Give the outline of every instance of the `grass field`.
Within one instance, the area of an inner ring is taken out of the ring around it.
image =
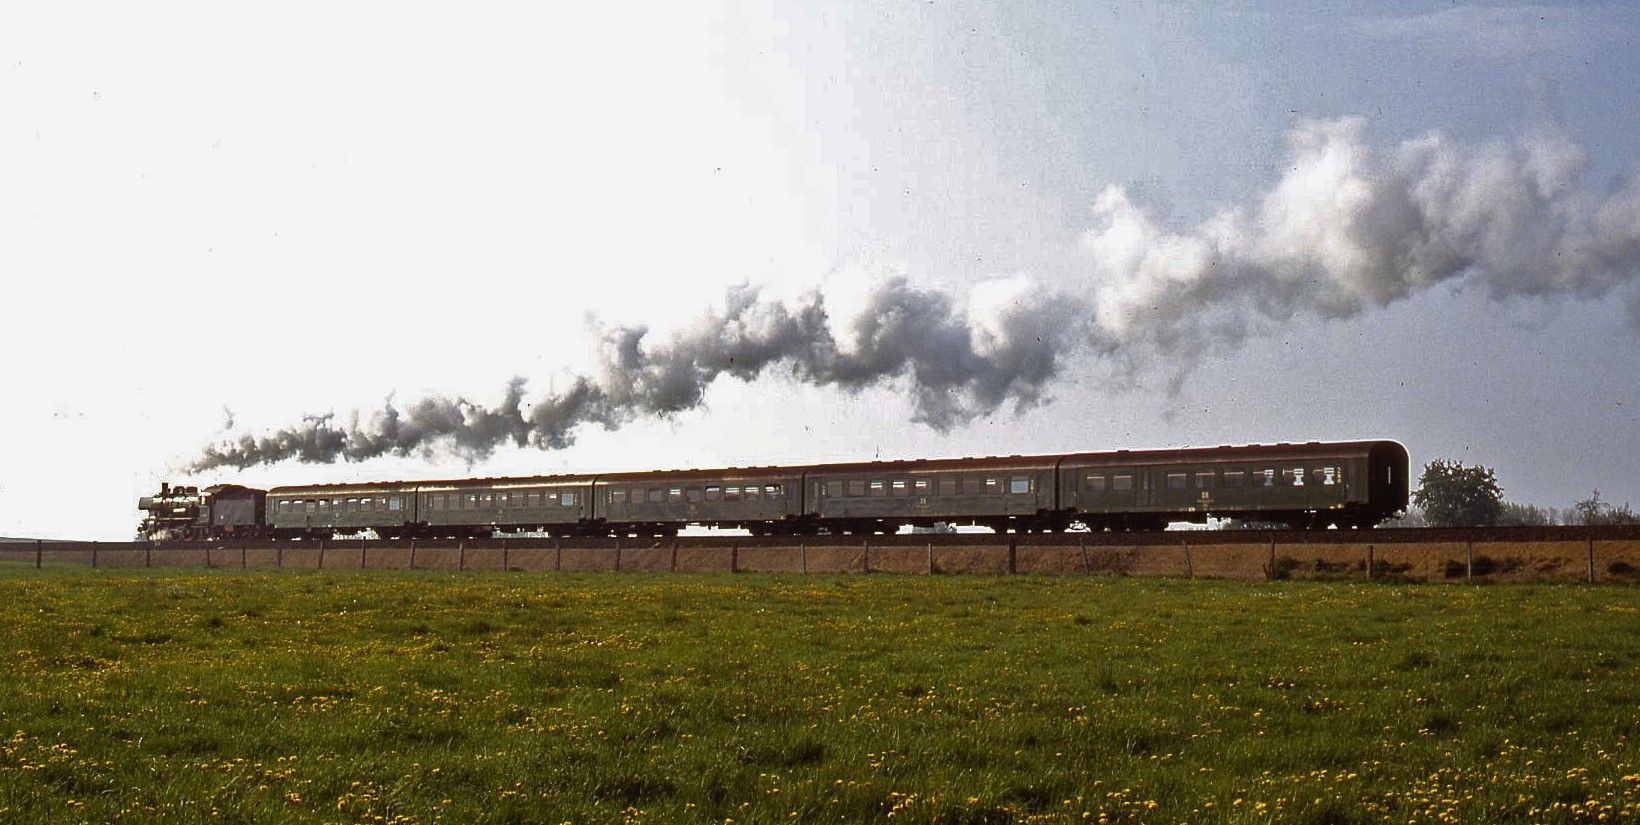
[[[1634,820],[1640,812],[1640,588],[1575,586],[1475,587],[1063,577],[445,574],[430,572],[97,571],[0,568],[0,821],[9,822],[1008,822],[1586,822]]]

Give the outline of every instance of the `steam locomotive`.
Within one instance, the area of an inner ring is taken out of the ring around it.
[[[903,526],[978,525],[998,531],[1155,530],[1174,522],[1204,523],[1210,518],[1279,523],[1296,528],[1365,528],[1402,513],[1408,504],[1408,453],[1395,441],[1379,440],[837,464],[275,487],[267,491],[231,484],[200,488],[162,484],[158,495],[140,498],[138,508],[148,513],[137,530],[141,540],[317,539],[373,533],[381,538],[478,537],[524,533],[560,536],[672,536],[686,526],[742,528],[759,535],[891,533]]]

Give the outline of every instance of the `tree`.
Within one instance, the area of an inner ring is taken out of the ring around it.
[[[1419,488],[1413,495],[1413,502],[1422,509],[1430,525],[1441,527],[1474,526],[1495,526],[1502,514],[1502,492],[1491,469],[1481,466],[1468,467],[1459,462],[1438,459],[1427,464],[1419,481]]]
[[[1640,523],[1640,516],[1635,515],[1627,502],[1618,507],[1602,500],[1597,488],[1590,499],[1581,500],[1572,505],[1577,523],[1588,525],[1619,525]]]
[[[1549,510],[1533,505],[1520,504],[1511,502],[1502,502],[1499,517],[1496,524],[1500,526],[1545,526],[1557,523],[1556,514],[1551,507]]]

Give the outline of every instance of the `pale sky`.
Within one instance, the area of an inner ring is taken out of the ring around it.
[[[1607,501],[1640,501],[1640,9],[1626,3],[846,3],[764,2],[619,4],[288,3],[252,9],[209,3],[37,3],[0,8],[0,388],[0,535],[124,540],[140,518],[134,502],[160,482],[281,484],[1366,438],[1400,439],[1418,465],[1442,457],[1494,467],[1508,500],[1563,508],[1598,487]],[[381,458],[186,470],[207,448],[332,414],[336,426],[430,398],[492,408],[521,377],[524,409],[587,385],[627,406],[567,430],[569,446],[470,449],[438,437]],[[615,370],[615,332],[649,328]],[[807,308],[826,310],[820,327],[776,323]],[[771,359],[755,379],[735,373],[751,350]],[[734,286],[756,292],[744,318],[727,308]]]

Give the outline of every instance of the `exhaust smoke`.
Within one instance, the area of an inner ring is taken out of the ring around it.
[[[449,452],[473,462],[506,445],[558,450],[574,442],[576,428],[591,425],[612,429],[639,418],[666,417],[698,406],[709,384],[725,375],[748,383],[773,372],[848,392],[893,382],[909,390],[912,419],[942,432],[1009,405],[1017,411],[1041,404],[1069,358],[1094,357],[1136,372],[1162,364],[1182,377],[1207,353],[1224,350],[1298,315],[1346,319],[1444,284],[1480,289],[1495,299],[1624,296],[1640,328],[1640,180],[1630,177],[1597,196],[1582,185],[1588,166],[1582,150],[1558,128],[1537,128],[1517,141],[1464,145],[1435,132],[1380,152],[1363,143],[1364,121],[1347,118],[1303,121],[1288,134],[1290,159],[1276,185],[1249,204],[1222,209],[1192,229],[1170,228],[1115,185],[1098,194],[1093,224],[1082,236],[1081,286],[1068,294],[1022,277],[977,285],[965,300],[894,277],[875,281],[845,314],[816,293],[790,303],[765,298],[750,285],[729,289],[722,306],[661,341],[639,325],[602,332],[595,371],[572,378],[566,388],[530,400],[525,379],[513,379],[498,406],[438,395],[346,416],[318,415],[273,433],[239,435],[205,448],[188,471],[292,461],[316,463]]]

